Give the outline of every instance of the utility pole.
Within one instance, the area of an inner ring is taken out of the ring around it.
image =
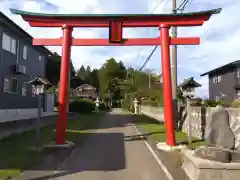
[[[149,90],[151,87],[151,74],[149,74]]]
[[[176,99],[177,82],[177,45],[172,45],[172,63],[171,70],[172,76],[171,74],[172,78],[172,91],[173,99]],[[176,1],[178,0],[172,0],[172,11],[173,13],[177,13],[177,3]],[[175,38],[177,37],[177,27],[172,27],[172,37]]]
[[[173,109],[174,125],[174,129],[177,129],[177,120],[179,117],[178,118],[177,106],[178,108],[177,103],[176,95],[177,89],[177,45],[172,45],[172,60],[171,73],[172,89]],[[174,14],[177,13],[177,0],[172,0],[172,10]],[[172,27],[172,37],[175,38],[177,37],[177,27]]]

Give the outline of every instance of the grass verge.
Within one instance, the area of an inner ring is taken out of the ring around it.
[[[135,122],[137,126],[141,128],[146,133],[152,137],[155,141],[159,142],[163,142],[166,140],[165,133],[165,128],[164,123],[162,123],[156,120],[151,118],[144,115],[140,116],[138,116],[135,118]],[[188,138],[186,133],[182,132],[175,132],[175,138],[177,143],[180,144],[186,144],[190,149],[194,149],[204,144],[204,141],[200,140],[196,138],[192,138],[192,143],[190,144],[188,144]]]
[[[31,130],[20,134],[16,134],[4,139],[0,141],[0,180],[5,180],[10,179],[17,176],[24,170],[28,169],[33,166],[41,162],[42,158],[47,155],[46,152],[38,151],[33,151],[29,149],[34,146],[36,141],[35,136],[35,130]],[[85,137],[89,129],[93,129],[98,126],[101,120],[104,115],[103,113],[97,113],[99,114],[79,115],[72,120],[67,121],[66,139],[75,143],[79,145]],[[41,143],[44,144],[50,143],[55,140],[55,134],[54,130],[56,125],[49,125],[51,126],[42,127],[40,132],[41,134]]]

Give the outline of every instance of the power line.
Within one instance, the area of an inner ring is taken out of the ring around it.
[[[139,70],[140,72],[142,70],[150,59],[153,54],[157,48],[159,46],[155,46],[154,48],[148,57],[143,64]]]
[[[156,7],[152,9],[151,13],[152,13],[165,1],[163,0],[160,2],[160,3],[155,6]]]
[[[164,0],[160,1],[151,11],[150,14],[152,14],[162,3],[166,0]],[[139,51],[139,52],[136,59],[137,59],[135,62],[135,64],[137,60],[138,61],[140,58],[142,52],[144,48],[143,46]],[[147,34],[148,34],[150,30],[151,29],[147,29],[146,35]]]
[[[187,6],[188,5],[193,1],[191,0],[183,0],[183,1],[176,10],[176,13],[179,9],[181,12],[182,13]],[[145,66],[148,62],[153,54],[157,48],[159,46],[155,46],[150,55],[145,61],[139,70],[141,71]],[[161,2],[162,3],[164,0]]]
[[[186,9],[187,6],[191,4],[193,0],[189,0],[187,4],[185,6],[183,10]]]
[[[179,10],[182,14],[183,12],[189,4],[191,4],[193,0],[183,0],[182,2],[176,10],[177,12]]]
[[[177,12],[178,10],[182,11],[185,7],[189,0],[183,0],[182,2],[176,10]]]

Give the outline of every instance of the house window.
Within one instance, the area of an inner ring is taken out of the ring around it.
[[[6,77],[5,79],[4,77],[4,92],[9,92],[16,93],[17,91],[17,79],[13,78]]]
[[[27,85],[28,84],[24,83],[22,85],[22,96],[26,96],[27,90]]]
[[[220,99],[219,95],[218,97],[217,95],[215,98],[216,101],[219,101]]]
[[[27,57],[27,46],[24,46],[23,49],[23,59],[25,59],[26,61]]]
[[[39,61],[43,60],[43,56],[39,56]]]
[[[16,54],[16,40],[13,38],[4,33],[3,32],[2,41],[2,48],[5,50],[14,54]]]
[[[216,76],[214,77],[213,78],[213,82],[216,83],[220,82],[221,80],[221,76]]]

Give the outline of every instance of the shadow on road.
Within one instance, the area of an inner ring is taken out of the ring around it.
[[[142,140],[147,140],[148,138],[148,136],[155,134],[161,134],[165,132],[157,131],[157,132],[153,132],[149,133],[140,134],[129,136],[125,136],[125,141],[129,141]]]
[[[113,119],[117,119],[117,121],[114,121],[114,123],[105,124],[97,128],[93,128],[96,129],[102,129],[115,128],[120,127],[131,126],[134,124],[132,123],[145,124],[160,124],[162,123],[157,120],[152,118],[146,118],[146,116],[144,115],[125,114],[124,114],[110,114],[109,113],[108,118]],[[76,127],[76,129],[71,129],[74,130],[85,130],[84,128],[80,128]]]
[[[87,171],[116,171],[121,170],[126,168],[126,162],[124,142],[124,133],[88,133],[88,140],[80,147],[78,147],[71,152],[66,152],[70,150],[54,150],[42,163],[37,166],[27,169],[20,169],[25,172],[25,176],[14,178],[17,180],[27,179],[30,180],[49,180],[54,178],[58,179],[60,177],[68,175],[73,175],[76,173]],[[74,138],[83,138],[80,136],[86,136],[86,134],[72,133],[71,136],[77,136]],[[62,163],[69,155],[69,159],[63,164],[60,165],[55,162],[62,158]],[[22,168],[17,166],[12,166],[11,169],[17,169]],[[56,173],[52,173],[55,169]],[[54,166],[58,167],[56,170]],[[1,166],[0,169],[4,169]]]
[[[149,135],[161,133],[162,132],[154,132],[146,134],[126,136],[122,133],[112,133],[110,129],[108,133],[104,132],[91,133],[83,130],[93,130],[98,129],[102,132],[104,129],[119,128],[117,127],[131,126],[140,118],[146,119],[144,116],[128,114],[110,114],[105,117],[107,123],[102,123],[99,127],[87,128],[77,126],[67,130],[67,135],[66,139],[70,139],[77,143],[77,145],[72,152],[72,149],[57,150],[51,151],[53,152],[45,151],[41,152],[27,151],[27,158],[39,158],[39,156],[44,157],[41,163],[36,166],[32,166],[27,160],[25,164],[20,163],[21,159],[17,159],[16,162],[8,162],[3,165],[0,160],[0,180],[1,178],[1,171],[14,169],[18,169],[26,175],[15,178],[17,180],[40,180],[59,179],[60,177],[86,171],[118,171],[126,168],[126,159],[124,141],[142,140],[141,135],[146,139]],[[140,119],[138,123],[146,123],[159,124],[159,121],[149,120],[144,121]],[[20,149],[13,149],[12,152],[22,150]],[[60,164],[69,157],[70,157],[64,164]],[[20,144],[15,147],[21,147]],[[77,141],[81,142],[79,145]]]

